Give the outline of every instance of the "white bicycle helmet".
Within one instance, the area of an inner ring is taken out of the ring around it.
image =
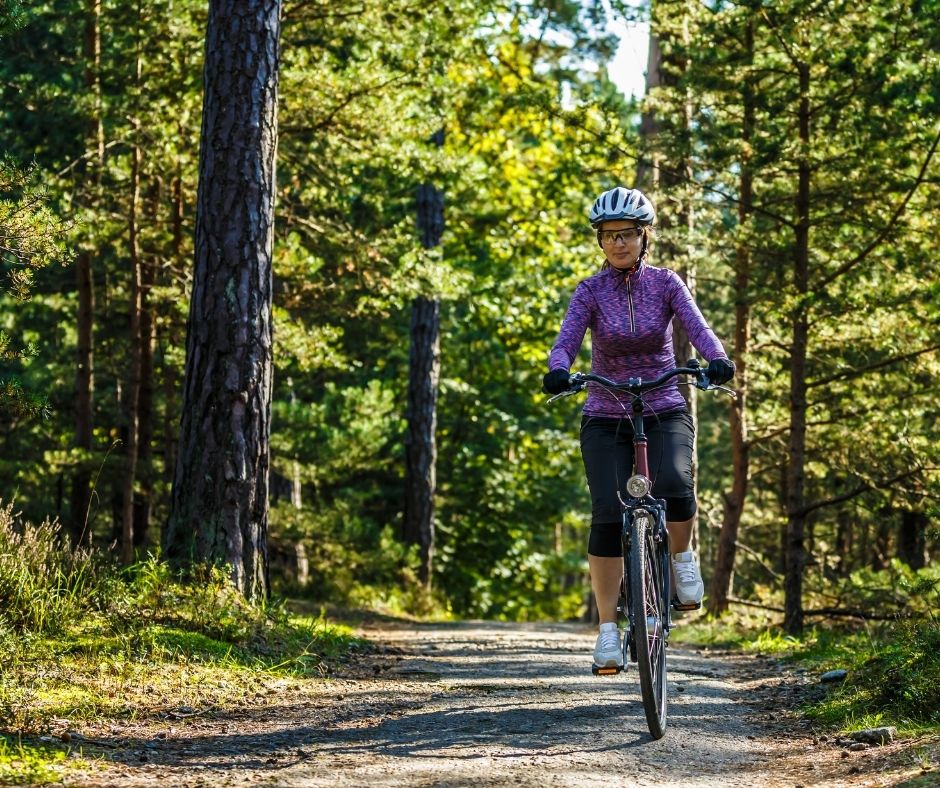
[[[606,221],[626,219],[635,221],[642,225],[652,225],[655,219],[655,211],[651,202],[641,191],[618,186],[603,193],[596,199],[589,213],[589,220],[592,226],[596,228],[600,223]]]

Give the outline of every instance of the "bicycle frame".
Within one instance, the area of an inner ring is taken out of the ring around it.
[[[629,661],[636,662],[636,646],[633,636],[636,627],[635,608],[630,593],[631,584],[629,555],[631,550],[630,538],[633,519],[640,512],[646,512],[650,517],[654,541],[662,544],[665,549],[661,551],[661,570],[666,600],[671,598],[671,574],[668,570],[669,538],[665,517],[665,500],[653,498],[649,493],[642,498],[628,497],[625,501],[618,490],[623,513],[621,538],[623,546],[624,566],[624,575],[622,583],[622,594],[625,609],[618,607],[618,612],[629,621],[629,643],[625,642],[625,652],[629,646]],[[631,420],[633,431],[634,463],[633,472],[650,480],[648,460],[648,440],[645,433],[642,396],[636,396],[633,401]],[[671,614],[668,608],[663,625],[663,642],[667,643],[671,625]],[[624,653],[625,661],[628,655]]]

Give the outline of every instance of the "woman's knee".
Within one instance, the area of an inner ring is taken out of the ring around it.
[[[588,551],[590,555],[601,557],[622,557],[621,532],[621,524],[617,522],[609,522],[607,523],[592,523],[590,533]]]
[[[697,510],[697,502],[695,496],[691,494],[686,496],[674,497],[666,498],[666,518],[668,522],[684,522],[693,518]]]

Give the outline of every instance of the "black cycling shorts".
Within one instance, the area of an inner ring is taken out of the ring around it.
[[[580,439],[582,455],[592,500],[592,526],[622,523],[622,510],[617,494],[618,489],[625,495],[625,484],[633,469],[633,436],[632,423],[629,418],[609,418],[584,415],[582,419]],[[648,462],[654,497],[666,499],[668,522],[679,522],[692,519],[697,509],[693,486],[692,467],[694,444],[694,428],[691,415],[685,410],[644,417],[644,427],[648,441]]]

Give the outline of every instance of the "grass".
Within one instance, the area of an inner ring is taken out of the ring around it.
[[[59,735],[81,723],[146,719],[177,711],[223,710],[262,702],[269,695],[299,686],[307,679],[328,676],[336,663],[369,646],[346,627],[327,621],[322,612],[298,615],[281,604],[252,605],[236,592],[222,571],[205,566],[183,579],[154,557],[121,571],[91,553],[73,554],[62,546],[56,527],[47,523],[35,528],[17,520],[10,507],[0,509],[0,706],[0,784],[41,784],[59,781],[74,759],[64,757],[68,746],[54,744]]]
[[[877,633],[862,632],[836,637],[830,633],[805,646],[796,658],[821,670],[838,667],[848,670],[847,680],[832,689],[825,698],[804,709],[807,716],[825,725],[850,730],[881,725],[893,725],[903,732],[914,734],[940,731],[940,623],[932,618],[900,621]]]
[[[0,736],[0,785],[43,785],[60,783],[66,766],[66,754],[60,750],[45,745],[29,744],[8,736]]]
[[[803,715],[825,728],[847,732],[885,725],[895,726],[902,735],[940,734],[940,621],[930,612],[874,625],[870,623],[838,626],[828,629],[820,627],[810,628],[799,638],[784,634],[774,619],[750,612],[743,614],[730,614],[716,620],[702,615],[675,629],[675,642],[704,648],[721,648],[775,656],[807,671],[808,676],[817,678],[829,670],[844,669],[848,673],[844,682],[819,685],[820,691],[800,709]]]

